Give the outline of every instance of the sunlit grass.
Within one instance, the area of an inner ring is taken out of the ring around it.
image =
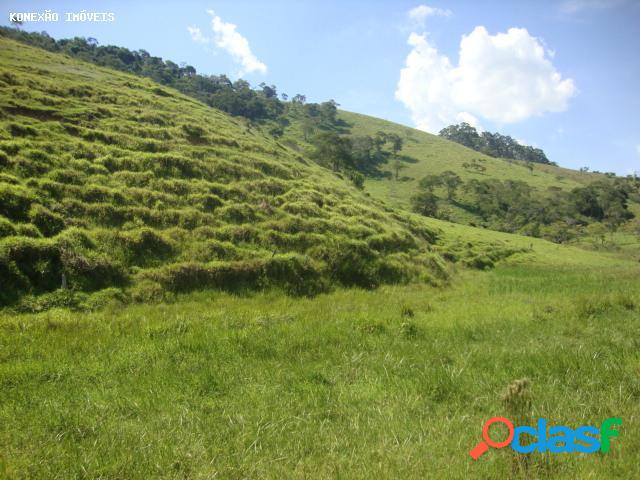
[[[529,378],[533,396],[531,416],[570,426],[599,423],[610,415],[624,418],[621,436],[607,455],[534,455],[521,478],[568,478],[609,475],[627,478],[637,477],[639,364],[640,290],[637,268],[567,270],[523,266],[503,267],[488,273],[464,273],[446,290],[421,286],[383,287],[376,291],[344,290],[310,299],[295,299],[271,293],[240,297],[224,294],[193,294],[169,305],[128,307],[86,314],[57,310],[35,315],[2,318],[0,339],[2,396],[0,403],[1,464],[5,476],[28,478],[100,477],[107,478],[189,477],[254,478],[426,478],[504,478],[521,465],[506,451],[493,451],[474,463],[467,453],[478,442],[483,421],[504,411],[499,395],[513,379]]]

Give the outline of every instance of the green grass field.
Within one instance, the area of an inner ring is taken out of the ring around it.
[[[637,265],[610,267],[502,266],[490,272],[462,272],[451,287],[440,289],[417,285],[383,287],[375,291],[343,290],[311,299],[293,299],[276,294],[258,294],[248,297],[203,293],[182,297],[176,304],[108,309],[87,315],[57,309],[37,315],[5,316],[0,319],[0,379],[3,394],[0,400],[0,475],[7,478],[604,478],[638,478],[640,370],[640,289]],[[573,426],[598,424],[607,417],[617,416],[625,421],[608,454],[531,454],[528,462],[506,450],[491,451],[475,463],[467,453],[479,441],[482,422],[495,415],[528,419],[544,417],[551,423]],[[500,395],[513,380],[530,379],[531,408],[513,413],[505,406]]]
[[[242,119],[232,117],[150,80],[106,69],[0,38],[0,445],[0,479],[397,478],[640,478],[640,410],[640,250],[635,232],[621,229],[604,244],[590,237],[566,245],[464,225],[475,219],[454,211],[456,223],[418,216],[405,209],[420,177],[450,169],[469,179],[462,163],[483,157],[486,177],[527,180],[541,193],[550,187],[570,189],[599,177],[537,164],[532,173],[520,164],[489,158],[438,137],[370,117],[342,112],[354,135],[388,131],[403,136],[407,181],[369,179],[361,192],[348,179],[313,162],[295,120],[280,141]],[[481,438],[482,423],[499,414],[530,425],[540,418],[575,428],[616,416],[624,421],[609,453],[515,455],[511,450],[490,451],[475,463],[467,453]],[[527,386],[520,395],[503,395],[514,381]]]

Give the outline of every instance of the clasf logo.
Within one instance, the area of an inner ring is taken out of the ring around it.
[[[515,427],[511,421],[503,417],[494,417],[485,422],[482,431],[483,440],[474,447],[469,453],[475,461],[490,448],[503,448],[509,445],[518,453],[527,454],[535,451],[555,453],[571,452],[592,453],[599,451],[604,453],[609,452],[611,437],[619,436],[620,432],[611,426],[616,425],[622,425],[622,418],[609,418],[603,421],[600,429],[592,426],[581,426],[574,430],[566,426],[553,426],[547,429],[547,420],[543,418],[539,419],[536,428],[529,426],[521,426]],[[496,423],[502,423],[508,428],[507,438],[503,441],[493,441],[489,436],[489,427]],[[533,442],[522,445],[525,435],[537,439]]]

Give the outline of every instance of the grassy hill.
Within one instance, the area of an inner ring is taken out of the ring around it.
[[[532,164],[533,170],[529,170],[523,162],[494,158],[475,151],[435,135],[380,119],[356,113],[341,111],[339,116],[350,126],[352,135],[373,135],[379,131],[394,133],[403,138],[403,148],[398,154],[406,158],[401,181],[390,179],[368,179],[366,183],[367,190],[376,198],[382,199],[395,206],[409,209],[411,196],[415,194],[419,180],[430,174],[439,174],[448,170],[455,172],[465,182],[471,179],[519,180],[531,185],[540,195],[544,195],[550,188],[558,188],[567,191],[590,183],[605,176],[599,174],[589,173],[543,164]],[[481,224],[480,219],[475,215],[454,205],[448,205],[445,209],[447,217],[456,222]],[[464,163],[471,163],[475,160],[486,169],[480,172],[464,167]],[[387,166],[387,171],[391,172],[391,167]]]
[[[279,143],[259,129],[148,80],[84,63],[0,38],[2,76],[0,143],[2,170],[0,178],[0,265],[6,286],[0,295],[3,304],[15,303],[27,295],[51,292],[61,287],[63,274],[69,289],[50,300],[77,303],[86,299],[65,297],[73,292],[89,292],[114,287],[108,294],[116,297],[126,295],[143,301],[172,292],[208,287],[230,290],[278,287],[294,294],[318,293],[335,284],[370,287],[385,282],[400,282],[416,279],[437,282],[446,277],[445,266],[429,247],[437,241],[437,232],[421,219],[382,206],[346,181]]]

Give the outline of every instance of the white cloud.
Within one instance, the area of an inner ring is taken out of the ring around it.
[[[639,157],[640,155],[640,144],[639,144],[637,145],[636,146],[636,151]]]
[[[210,42],[210,39],[206,38],[202,33],[200,29],[201,28],[195,27],[190,26],[186,28],[189,32],[193,41],[200,43],[206,44]]]
[[[415,25],[423,26],[427,18],[431,16],[440,16],[447,17],[453,14],[452,13],[451,10],[432,7],[422,4],[410,10],[408,13],[409,18],[413,21]]]
[[[563,79],[551,62],[549,54],[540,40],[530,35],[526,29],[512,28],[505,33],[490,35],[484,27],[480,26],[461,38],[458,65],[453,65],[447,57],[439,53],[426,34],[411,33],[407,42],[412,48],[401,71],[395,97],[411,110],[412,117],[418,128],[434,132],[447,125],[464,121],[477,125],[482,118],[501,123],[511,123],[548,112],[564,111],[567,107],[569,99],[577,92],[572,79]]]
[[[198,27],[187,27],[192,39],[196,42],[205,44],[213,42],[217,47],[226,51],[233,59],[237,63],[241,65],[240,76],[249,73],[258,72],[263,74],[267,72],[267,66],[262,62],[252,53],[248,40],[236,30],[237,26],[234,24],[225,22],[211,10],[208,11],[212,18],[211,27],[214,34],[213,39],[204,36]]]
[[[614,7],[624,2],[626,0],[566,0],[560,4],[560,11],[567,14],[575,14],[585,10],[600,10]]]

